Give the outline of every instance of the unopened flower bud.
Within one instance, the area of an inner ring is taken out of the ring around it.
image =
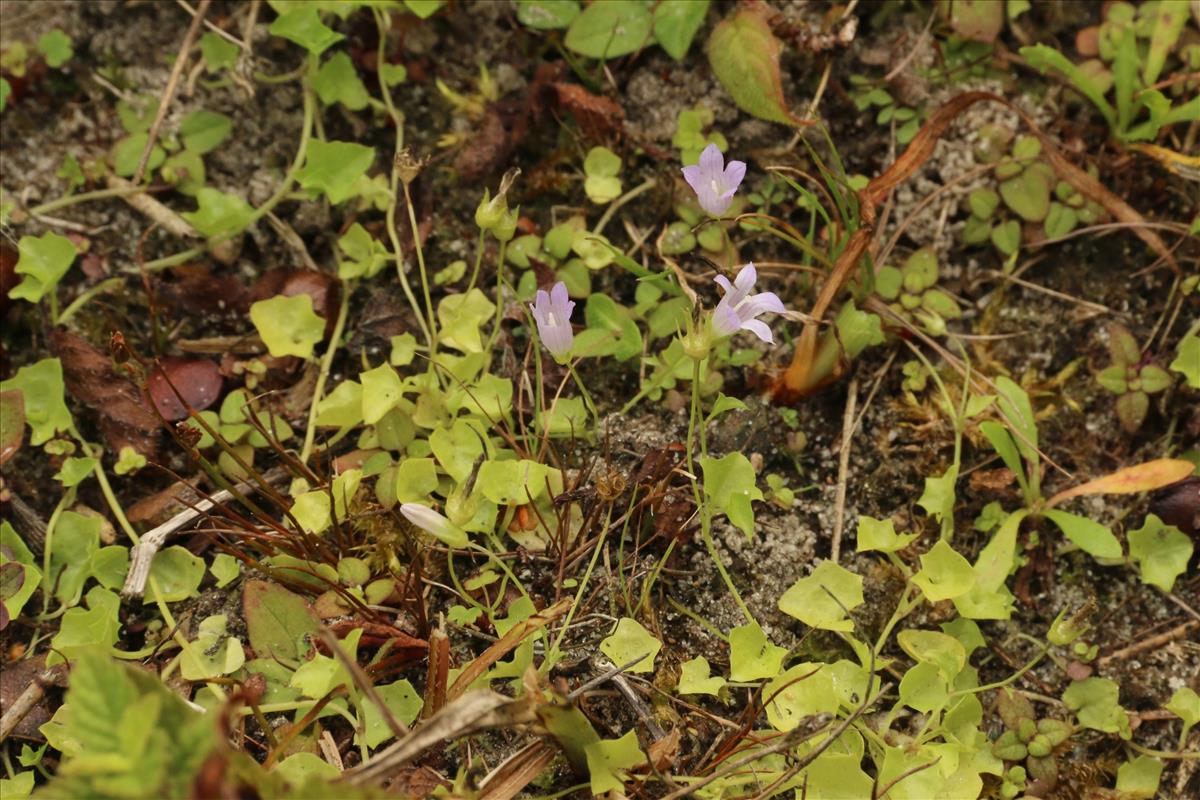
[[[506,195],[514,180],[520,173],[520,169],[514,168],[505,173],[497,193],[493,198],[485,187],[485,194],[475,213],[475,221],[480,230],[492,230],[503,222],[508,210]]]
[[[403,503],[400,507],[400,511],[410,523],[433,536],[451,547],[465,547],[469,541],[466,533],[443,515],[425,505],[417,503]]]
[[[508,242],[514,237],[519,219],[519,205],[518,207],[507,211],[501,218],[500,222],[492,229],[492,233],[499,242]]]

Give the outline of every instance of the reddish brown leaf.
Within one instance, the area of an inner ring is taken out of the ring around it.
[[[930,116],[902,154],[881,174],[872,180],[860,193],[860,199],[864,206],[862,215],[865,222],[873,223],[875,218],[875,206],[893,189],[914,173],[932,154],[939,139],[961,112],[977,102],[988,99],[1007,104],[1002,98],[987,92],[967,92],[953,98],[938,109]]]
[[[187,405],[195,411],[201,411],[212,405],[220,396],[222,381],[219,366],[210,360],[169,357],[159,361],[151,372],[147,382],[147,389],[159,413],[167,420],[174,421],[189,417]]]
[[[571,599],[563,599],[556,604],[513,626],[501,639],[494,643],[475,659],[466,665],[447,692],[447,701],[452,701],[462,695],[470,685],[494,664],[514,649],[528,636],[562,616],[571,606]]]
[[[12,302],[7,293],[20,282],[20,278],[15,271],[15,267],[19,259],[19,252],[6,241],[0,241],[0,314],[5,314]]]
[[[1195,538],[1200,535],[1200,477],[1190,477],[1163,489],[1155,494],[1150,505],[1150,511],[1155,514],[1166,524],[1173,525],[1183,532]]]
[[[624,111],[618,103],[609,98],[593,94],[577,84],[556,81],[553,86],[558,107],[562,110],[570,113],[574,117],[585,137],[592,139],[607,139],[620,132],[624,119]]]
[[[159,304],[180,314],[206,317],[216,321],[242,322],[251,302],[248,289],[238,278],[228,275],[215,275],[207,265],[190,265],[175,268],[171,272],[172,280],[165,280],[157,284],[156,299]]]
[[[494,172],[502,166],[511,152],[512,146],[509,135],[499,111],[489,106],[475,134],[457,155],[454,164],[462,180],[468,182],[477,181]]]
[[[176,481],[163,489],[139,500],[126,510],[128,521],[135,523],[146,523],[152,527],[164,522],[177,513],[194,505],[203,498],[192,486],[183,481]]]
[[[129,380],[115,371],[110,357],[79,336],[57,329],[51,339],[52,348],[62,363],[66,386],[71,396],[82,403],[97,415],[100,429],[112,453],[116,453],[128,445],[148,458],[155,458],[159,436],[160,421],[141,391]]]

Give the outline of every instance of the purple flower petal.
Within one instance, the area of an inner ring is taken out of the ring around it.
[[[786,309],[782,302],[774,292],[762,292],[748,298],[745,302],[744,306],[749,308],[747,315],[753,318],[767,312],[778,313],[783,313]]]
[[[701,153],[699,159],[699,166],[702,172],[710,179],[723,174],[724,168],[724,158],[719,148],[715,144],[709,143]]]
[[[740,330],[747,330],[766,343],[773,344],[773,336],[768,326],[756,318],[765,313],[780,313],[786,310],[778,296],[772,292],[751,293],[757,280],[757,270],[752,262],[748,262],[737,274],[732,284],[723,276],[717,275],[715,280],[725,293],[710,317],[711,331],[719,337],[729,336]]]
[[[724,182],[730,193],[734,192],[740,185],[744,178],[746,171],[746,163],[741,161],[733,160],[726,167],[723,174]]]
[[[753,262],[748,262],[739,272],[734,281],[736,287],[741,291],[747,293],[753,289],[757,281],[757,271]]]
[[[550,294],[543,290],[538,290],[535,297],[535,303],[530,307],[535,321],[540,339],[549,352],[557,358],[564,358],[569,352],[573,344],[573,331],[570,320],[575,303],[569,300],[568,291],[564,283],[559,281],[552,288]]]
[[[720,337],[730,336],[738,331],[741,327],[742,323],[734,308],[723,301],[714,309],[711,323],[713,332]]]
[[[740,327],[754,334],[761,340],[769,344],[773,344],[773,336],[768,326],[761,321],[752,319],[742,323]]]

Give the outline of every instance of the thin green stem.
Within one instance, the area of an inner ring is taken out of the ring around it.
[[[603,548],[611,520],[612,508],[610,504],[600,535],[572,603],[560,628],[539,669],[542,674],[546,674],[558,661],[561,657],[560,646],[573,619],[582,602],[583,596]]]
[[[472,274],[465,292],[469,293],[475,287],[480,272],[485,246],[485,231],[480,229],[477,242],[475,263],[472,270]]]
[[[500,326],[504,307],[502,299],[503,295],[504,275],[504,264],[507,246],[507,241],[501,241],[498,256],[496,268],[496,289],[495,300],[496,312],[493,330],[489,337],[489,349],[493,348],[501,330]]]
[[[409,184],[404,182],[403,187],[408,217],[412,231],[414,247],[416,254],[431,338],[430,343],[430,353],[437,353],[437,328],[434,310],[431,298],[430,286],[428,278],[419,229],[411,197]]]
[[[316,104],[313,90],[306,80],[303,90],[303,115],[301,135],[295,156],[275,193],[256,209],[252,213],[244,228],[210,238],[205,245],[197,247],[166,257],[146,262],[141,266],[147,271],[157,271],[182,264],[203,255],[209,247],[234,237],[269,213],[288,196],[297,174],[306,160],[308,147],[311,140],[316,114]],[[310,57],[306,65],[309,75],[315,74],[316,62],[315,57]]]
[[[323,355],[311,402],[304,441],[299,458],[302,463],[307,463],[314,447],[316,422],[319,404],[323,397],[325,385],[332,368],[332,364],[340,345],[348,315],[349,300],[354,290],[354,281],[347,281],[343,287],[339,312],[326,351]]]
[[[425,338],[431,363],[436,360],[436,351],[434,347],[434,335],[426,318],[422,312],[408,280],[404,265],[403,251],[396,224],[396,208],[400,192],[400,156],[404,148],[404,116],[395,106],[381,70],[379,74],[380,92],[388,114],[396,130],[390,185],[391,198],[385,214],[385,223],[394,254],[399,282]],[[372,8],[379,32],[378,63],[385,63],[385,47],[389,25],[387,16],[378,8]],[[414,241],[420,254],[419,237],[414,234]]]
[[[42,572],[43,607],[42,611],[43,617],[48,613],[52,587],[51,582],[51,557],[54,534],[59,520],[64,510],[73,501],[76,494],[74,487],[66,491],[55,508],[46,526]]]
[[[621,408],[620,412],[621,416],[626,414],[652,391],[661,387],[662,383],[674,373],[675,368],[681,360],[689,357],[685,355],[680,355],[677,359],[669,364],[664,366],[659,380],[646,382],[632,398]]]
[[[605,227],[619,209],[639,196],[658,185],[656,179],[652,177],[632,189],[614,200],[608,207],[591,232],[598,236],[602,234]]]
[[[687,461],[695,502],[701,518],[701,536],[706,549],[733,598],[748,622],[754,622],[753,616],[740,595],[716,548],[711,529],[711,507],[703,499],[694,463],[694,447],[697,436],[697,429],[703,426],[699,403],[701,360],[694,360],[693,375],[691,390],[691,406],[686,451]],[[704,433],[701,429],[699,434],[703,447]]]
[[[76,313],[94,298],[124,284],[124,279],[120,277],[114,277],[105,280],[89,288],[68,305],[57,318],[57,324],[61,325],[66,323]]]
[[[569,371],[579,390],[585,405],[595,424],[599,425],[599,417],[597,409],[590,394],[576,370],[574,362],[568,362],[567,365]]]
[[[44,215],[72,205],[96,200],[147,193],[150,187],[140,186],[122,186],[95,190],[61,197],[28,209],[28,213],[33,216]]]
[[[286,83],[297,79],[303,77],[306,71],[306,64],[288,72],[277,75],[271,75],[257,70],[253,75],[254,79],[259,82],[268,85],[276,85]]]
[[[1005,679],[977,687],[950,692],[949,697],[952,698],[967,694],[978,694],[1007,686],[1012,684],[1027,672],[1035,667],[1044,658],[1050,653],[1050,647],[1047,643],[1036,656]]]

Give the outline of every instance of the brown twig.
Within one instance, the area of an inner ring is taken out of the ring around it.
[[[1103,667],[1112,662],[1120,660],[1147,650],[1155,649],[1168,643],[1183,637],[1191,630],[1200,625],[1196,620],[1189,620],[1161,634],[1145,639],[1101,657],[1097,662],[1098,666]]]
[[[51,686],[61,685],[66,673],[66,664],[58,664],[35,675],[31,681],[20,694],[4,710],[0,720],[0,743],[4,742],[25,717],[45,696],[46,689]]]
[[[320,628],[318,633],[322,641],[347,671],[358,687],[377,708],[394,736],[399,739],[409,734],[409,729],[404,723],[397,719],[376,689],[373,683],[357,662],[349,657],[341,647],[337,639],[328,628]]]
[[[173,98],[187,61],[187,55],[198,33],[212,0],[201,0],[181,44],[180,50],[174,63],[153,121],[148,131],[147,140],[132,179],[132,183],[136,184],[140,183],[170,103]]]
[[[849,464],[852,441],[856,425],[855,411],[856,411],[858,386],[857,375],[850,378],[847,390],[847,398],[844,411],[839,457],[838,483],[836,489],[834,530],[832,539],[830,560],[835,564],[839,562],[845,517],[845,506]]]

